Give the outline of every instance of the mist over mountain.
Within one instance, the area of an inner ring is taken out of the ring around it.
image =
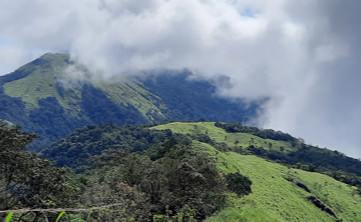
[[[210,82],[199,80],[190,80],[192,73],[185,71],[176,72],[168,71],[132,80],[116,79],[112,81],[106,81],[87,79],[78,79],[68,74],[75,71],[73,65],[67,54],[59,54],[47,53],[41,57],[23,66],[11,74],[0,77],[0,119],[6,120],[16,125],[22,126],[25,131],[36,133],[41,137],[32,146],[37,149],[46,146],[69,133],[76,128],[97,123],[112,123],[121,125],[130,124],[150,123],[173,120],[194,120],[203,119],[211,121],[246,122],[256,117],[261,102],[245,102],[240,99],[230,100],[216,96],[216,89]],[[87,72],[85,68],[81,72]]]
[[[0,76],[10,72],[21,65],[40,56],[46,52],[61,52],[70,54],[72,60],[89,68],[95,79],[111,79],[115,77],[133,77],[145,71],[160,69],[181,70],[188,69],[199,78],[215,81],[221,76],[228,76],[230,84],[216,84],[218,94],[232,98],[245,98],[249,100],[269,98],[263,107],[265,112],[258,119],[258,126],[286,131],[303,138],[311,143],[335,149],[356,157],[361,157],[359,146],[361,140],[356,131],[361,127],[361,123],[358,117],[361,110],[359,103],[354,99],[360,97],[360,48],[361,29],[358,25],[360,2],[356,0],[345,1],[335,0],[326,1],[320,0],[291,1],[283,0],[272,2],[265,0],[175,0],[123,1],[105,0],[55,0],[44,4],[43,0],[0,1],[0,7],[3,11],[0,16],[0,58],[2,62],[0,69]]]
[[[361,35],[360,16],[361,0],[305,0],[301,1],[237,0],[22,0],[11,1],[0,0],[0,221],[38,222],[42,221],[107,222],[121,221],[184,222],[275,221],[279,222],[304,221],[361,221],[361,137],[359,131],[361,127],[361,86]]]

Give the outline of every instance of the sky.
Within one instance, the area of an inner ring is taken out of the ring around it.
[[[75,62],[86,65],[92,72],[95,78],[111,80],[117,77],[134,77],[143,71],[160,69],[191,70],[195,77],[212,81],[216,84],[218,95],[230,98],[243,98],[249,101],[268,98],[258,119],[253,122],[262,127],[280,130],[304,139],[311,144],[338,150],[346,154],[357,158],[361,158],[361,117],[361,84],[361,37],[360,14],[361,0],[305,0],[301,1],[281,0],[84,0],[18,0],[12,1],[0,0],[0,75],[6,74],[47,52],[69,53]],[[221,76],[228,78],[228,84],[216,82]]]

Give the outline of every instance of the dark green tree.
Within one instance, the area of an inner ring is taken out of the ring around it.
[[[0,121],[0,198],[0,209],[5,210],[23,207],[32,208],[46,208],[66,206],[71,206],[73,198],[75,197],[75,188],[71,187],[67,180],[66,171],[61,168],[52,167],[50,161],[40,158],[34,153],[30,153],[24,150],[27,145],[38,136],[21,131],[19,127],[9,127]]]
[[[242,175],[238,172],[234,173],[231,173],[226,175],[227,185],[228,189],[234,192],[240,196],[247,195],[252,192],[251,188],[252,182],[249,178]]]

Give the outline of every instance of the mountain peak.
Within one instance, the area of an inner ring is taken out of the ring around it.
[[[90,81],[77,84],[67,83],[65,76],[69,76],[70,57],[66,54],[56,53],[46,53],[37,59],[25,65],[8,75],[0,77],[0,118],[21,126],[27,131],[39,134],[43,144],[47,145],[51,142],[62,137],[76,128],[91,124],[104,123],[116,123],[120,125],[152,122],[168,120],[195,120],[204,119],[212,121],[240,122],[251,118],[256,114],[257,104],[250,105],[244,104],[240,101],[234,102],[214,96],[215,90],[213,85],[205,81],[187,81],[188,74],[183,72],[172,75],[164,73],[134,82],[98,82]]]

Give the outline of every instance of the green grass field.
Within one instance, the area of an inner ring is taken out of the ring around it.
[[[39,108],[38,100],[43,99],[49,97],[53,97],[57,98],[58,102],[66,109],[70,109],[72,104],[78,101],[81,97],[81,93],[74,90],[70,90],[66,95],[62,97],[59,93],[56,87],[57,82],[56,78],[60,76],[64,76],[66,71],[67,63],[64,61],[68,59],[68,55],[58,54],[55,57],[51,54],[46,54],[40,58],[46,60],[51,64],[45,67],[41,66],[31,66],[31,68],[35,68],[35,70],[31,72],[31,74],[21,79],[17,80],[4,84],[3,88],[6,94],[12,97],[21,97],[25,104],[27,109],[34,109]],[[20,70],[25,71],[30,68],[26,65],[22,67],[21,66]]]
[[[195,141],[192,146],[200,152],[205,152],[217,161],[217,167],[225,174],[239,172],[243,175],[249,177],[252,182],[252,194],[240,198],[235,195],[230,194],[228,198],[229,206],[206,220],[211,222],[226,221],[278,221],[361,221],[361,198],[356,193],[354,188],[325,175],[286,167],[280,164],[271,162],[255,156],[249,155],[242,155],[232,152],[216,152],[215,148],[207,144],[203,144]],[[277,143],[280,141],[265,140],[261,138],[242,133],[228,133],[221,129],[214,126],[214,123],[204,122],[196,123],[171,123],[154,127],[152,129],[162,130],[170,128],[173,132],[185,134],[190,133],[205,133],[218,142],[225,142],[229,145],[234,145],[234,141],[238,140],[240,144],[248,145],[247,143],[252,137],[257,144],[269,143],[270,141],[275,146],[285,146],[288,144]],[[316,207],[312,202],[307,199],[311,195],[316,197],[336,214],[336,218]],[[299,187],[294,183],[290,182],[287,178],[297,179],[306,185],[311,190],[311,194]],[[291,149],[290,144],[288,148]]]
[[[124,82],[124,81],[119,84],[110,84],[106,82],[100,83],[94,83],[94,87],[95,86],[105,92],[110,99],[116,103],[124,105],[126,108],[129,104],[133,106],[140,111],[145,118],[152,121],[156,117],[161,118],[165,118],[163,111],[168,108],[163,104],[159,103],[160,98],[152,94],[140,86],[134,83],[130,82]]]
[[[225,142],[228,146],[232,147],[237,146],[247,147],[253,145],[256,147],[262,147],[265,149],[285,150],[285,151],[294,149],[289,142],[272,140],[270,139],[264,139],[250,134],[244,133],[227,133],[225,130],[218,127],[215,127],[214,122],[192,122],[188,123],[184,122],[175,122],[167,124],[156,126],[151,129],[155,129],[159,130],[166,129],[171,129],[174,133],[191,134],[206,134],[213,140],[219,142]]]
[[[59,103],[65,110],[70,110],[74,116],[81,110],[80,104],[82,99],[82,92],[80,87],[73,87],[72,79],[67,79],[67,68],[69,68],[67,61],[69,56],[62,54],[53,54],[49,53],[40,58],[50,64],[44,65],[33,65],[29,64],[22,67],[18,70],[25,72],[30,69],[33,69],[29,75],[23,78],[6,83],[3,87],[6,94],[12,97],[20,97],[25,104],[28,110],[39,109],[38,101],[50,97],[55,97]],[[119,80],[114,83],[98,81],[94,82],[90,79],[88,79],[89,82],[106,94],[106,96],[118,105],[126,107],[130,105],[134,107],[147,119],[151,121],[165,118],[164,111],[168,111],[168,107],[160,102],[161,99],[140,86],[132,82]],[[56,86],[59,83],[64,85],[64,90],[61,94]],[[68,87],[70,83],[72,87]]]

